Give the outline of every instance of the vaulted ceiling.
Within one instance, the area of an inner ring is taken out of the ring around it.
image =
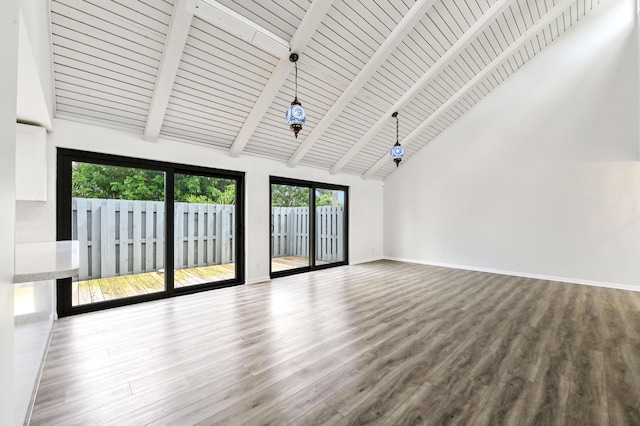
[[[57,117],[139,132],[149,141],[166,138],[227,150],[232,156],[254,155],[282,161],[293,167],[302,165],[382,180],[396,169],[388,153],[396,138],[396,122],[390,114],[399,111],[399,138],[408,159],[438,135],[597,6],[597,0],[255,0],[51,0],[51,16]],[[296,140],[286,124],[284,113],[294,96],[294,71],[289,52],[299,53],[298,96],[307,113],[307,122]]]

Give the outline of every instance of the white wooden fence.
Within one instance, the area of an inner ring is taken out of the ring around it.
[[[342,206],[323,206],[321,207],[316,207],[316,226],[317,230],[316,241],[316,259],[323,262],[338,262],[344,260],[344,214]]]
[[[273,257],[293,256],[307,258],[309,257],[309,237],[308,233],[309,227],[309,207],[271,207],[273,225],[271,239]],[[323,262],[336,262],[344,260],[344,242],[343,235],[344,215],[342,206],[325,206],[316,208],[316,226],[317,230],[316,241],[316,259]]]
[[[165,214],[163,202],[74,198],[72,202],[72,238],[79,240],[80,252],[80,280],[155,271],[164,267],[164,226]],[[176,269],[230,263],[234,263],[234,248],[235,206],[186,203],[175,203],[174,264]]]
[[[309,236],[308,232],[309,226],[309,207],[272,207],[271,210],[272,217],[271,221],[272,225],[272,231],[271,240],[273,257],[293,256],[307,258],[309,257]]]
[[[163,202],[72,198],[72,239],[79,241],[80,253],[80,266],[79,279],[84,280],[155,271],[164,268],[164,239],[165,211]],[[177,202],[175,206],[174,241],[174,264],[176,269],[231,263],[235,261],[234,252],[235,206]],[[272,252],[274,257],[292,256],[309,258],[309,209],[305,207],[296,208],[274,207],[272,211]],[[323,262],[335,262],[344,260],[343,243],[343,206],[338,206],[316,207],[316,259]]]

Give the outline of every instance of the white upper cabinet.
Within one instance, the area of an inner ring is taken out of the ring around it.
[[[16,200],[41,201],[47,201],[47,146],[46,144],[47,136],[45,128],[37,126],[27,125],[18,123],[16,135]]]

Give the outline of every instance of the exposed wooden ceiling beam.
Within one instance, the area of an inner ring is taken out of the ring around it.
[[[174,83],[193,18],[196,5],[195,0],[176,0],[175,2],[158,74],[156,80],[145,127],[144,134],[145,140],[154,142],[158,139]]]
[[[399,111],[405,106],[418,94],[445,68],[489,25],[508,7],[512,0],[498,0],[454,43],[404,95],[360,138],[333,166],[330,170],[331,174],[336,174],[364,147],[377,135],[386,124],[393,112]]]
[[[476,85],[493,72],[505,61],[540,31],[549,25],[559,16],[575,2],[575,0],[563,0],[541,17],[541,19],[526,31],[481,71],[444,103],[401,141],[401,145],[406,148],[415,138],[421,134],[443,114],[458,101],[469,93]],[[383,166],[386,162],[391,161],[387,152],[379,160],[362,175],[363,179],[367,179],[374,175],[377,170]]]
[[[310,133],[288,161],[288,167],[295,167],[348,105],[358,92],[369,80],[414,27],[431,7],[436,0],[420,0],[415,3],[356,76]]]
[[[293,66],[289,59],[289,50],[285,55],[281,55],[275,68],[230,148],[230,155],[236,157],[241,154],[276,96],[289,75]],[[311,39],[335,0],[314,0],[302,19],[289,44],[291,52],[300,54]]]

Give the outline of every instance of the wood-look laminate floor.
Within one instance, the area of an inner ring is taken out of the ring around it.
[[[317,425],[381,424],[386,425],[444,424],[511,425],[640,425],[640,293],[387,261],[380,261],[281,278],[267,283],[229,288],[62,319],[56,322],[32,417],[32,425],[148,425]]]

